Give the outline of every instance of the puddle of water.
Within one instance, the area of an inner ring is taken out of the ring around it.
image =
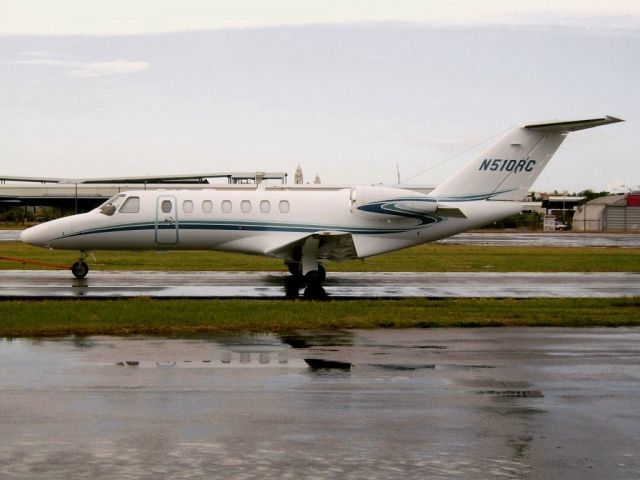
[[[153,472],[154,478],[215,474],[227,478],[450,478],[525,477],[584,479],[586,470],[616,478],[637,478],[640,472],[637,450],[639,329],[546,329],[440,329],[435,330],[311,332],[281,337],[274,335],[190,336],[173,339],[151,338],[80,337],[52,340],[0,340],[0,460],[0,478],[78,477],[90,465],[92,470],[133,478],[141,472]],[[577,350],[583,353],[579,358],[548,354]]]

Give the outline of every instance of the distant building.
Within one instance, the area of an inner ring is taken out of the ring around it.
[[[303,178],[303,173],[300,165],[298,163],[298,165],[295,172],[294,179],[294,184],[302,184],[304,183]]]
[[[578,231],[621,231],[640,232],[640,194],[630,194],[626,195],[610,195],[597,198],[577,208],[573,218],[573,230]]]
[[[201,189],[215,186],[215,188],[251,188],[265,180],[279,180],[281,184],[286,184],[287,176],[286,172],[220,172],[212,173],[135,177],[120,177],[81,179],[0,176],[0,219],[9,212],[21,207],[25,217],[35,215],[38,207],[53,208],[57,213],[53,216],[62,216],[72,213],[80,213],[90,211],[112,196],[121,192],[134,190],[177,189]]]
[[[560,195],[546,195],[546,197],[542,197],[542,206],[547,215],[554,215],[560,219],[570,219],[580,202],[584,201],[586,197],[582,196]]]

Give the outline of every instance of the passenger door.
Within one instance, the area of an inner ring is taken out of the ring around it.
[[[177,200],[172,196],[162,195],[157,198],[156,228],[155,229],[155,240],[157,244],[164,245],[172,245],[178,243],[178,223]]]

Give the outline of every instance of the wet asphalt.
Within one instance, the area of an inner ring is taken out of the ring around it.
[[[412,297],[435,298],[601,298],[640,296],[640,274],[632,272],[571,272],[549,273],[527,272],[422,272],[331,272],[323,286],[327,298],[335,299],[374,298],[405,298]],[[302,296],[305,288],[295,283],[288,273],[270,272],[92,272],[84,279],[75,279],[70,271],[0,270],[0,298],[131,298],[140,297],[163,298],[286,298]]]
[[[499,273],[491,272],[457,273],[446,272],[410,273],[405,272],[391,273],[330,272],[324,287],[323,295],[333,299],[426,297],[431,298],[464,297],[498,297],[521,298],[544,297],[571,297],[575,298],[640,296],[639,273]],[[0,270],[0,298],[122,298],[133,297],[174,298],[290,298],[304,295],[304,288],[291,282],[289,275],[275,272],[110,272],[92,271],[87,278],[80,280],[74,278],[69,271],[34,271]],[[495,245],[586,246],[632,248],[640,248],[640,235],[626,234],[586,234],[566,232],[471,232],[457,235],[441,242],[474,245]],[[0,231],[0,242],[18,239],[19,231]]]
[[[544,232],[525,232],[501,231],[499,232],[466,232],[441,240],[440,243],[468,245],[509,246],[538,246],[561,247],[607,247],[640,248],[640,235],[624,233]]]
[[[640,329],[564,329],[505,328],[496,329],[400,330],[305,332],[287,336],[263,335],[183,338],[103,337],[0,341],[0,479],[113,478],[227,478],[231,479],[300,478],[407,479],[437,478],[631,479],[640,477]]]
[[[640,235],[624,233],[596,233],[590,232],[586,233],[570,232],[525,232],[501,231],[499,232],[465,232],[440,241],[442,243],[472,245],[510,245],[531,246],[604,247],[640,248]],[[0,242],[7,241],[18,241],[20,237],[20,230],[0,230]]]
[[[640,329],[502,329],[309,332],[286,336],[259,335],[230,337],[154,338],[75,337],[54,340],[0,339],[0,479],[13,479],[336,478],[420,479],[425,478],[640,479]],[[128,280],[109,272],[80,281],[68,278],[67,272],[18,272],[31,282],[26,291],[62,288],[67,296],[122,296],[123,284],[139,295],[181,287],[208,288],[208,282],[180,273],[169,282],[147,271]],[[620,296],[620,287],[630,288],[628,295],[638,295],[636,276],[564,278],[534,277],[527,273],[520,288],[513,277],[497,287],[513,296],[528,290],[543,296],[549,283],[582,285],[569,296],[597,296],[598,282],[608,296]],[[473,297],[487,292],[487,278],[435,278],[409,279],[422,296],[462,295],[455,290],[464,284]],[[358,284],[367,291],[397,289],[396,279],[378,275],[376,279],[333,277],[326,289]],[[283,293],[279,275],[257,274],[257,291]],[[621,239],[606,235],[597,241],[635,247],[638,236]],[[471,243],[492,244],[504,238],[483,234],[465,239]],[[19,280],[2,276],[0,294],[6,296]],[[236,288],[248,280],[225,275],[228,286]],[[546,242],[551,236],[525,237],[519,242]],[[585,242],[560,233],[562,241]],[[60,275],[59,287],[47,275]]]

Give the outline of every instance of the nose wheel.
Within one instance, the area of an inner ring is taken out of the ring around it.
[[[87,255],[86,251],[82,251],[79,259],[72,264],[71,271],[74,276],[79,279],[85,278],[89,271],[89,267],[85,260]]]
[[[71,270],[73,274],[76,278],[82,279],[83,278],[88,274],[89,270],[88,264],[84,261],[78,260],[72,265]]]

